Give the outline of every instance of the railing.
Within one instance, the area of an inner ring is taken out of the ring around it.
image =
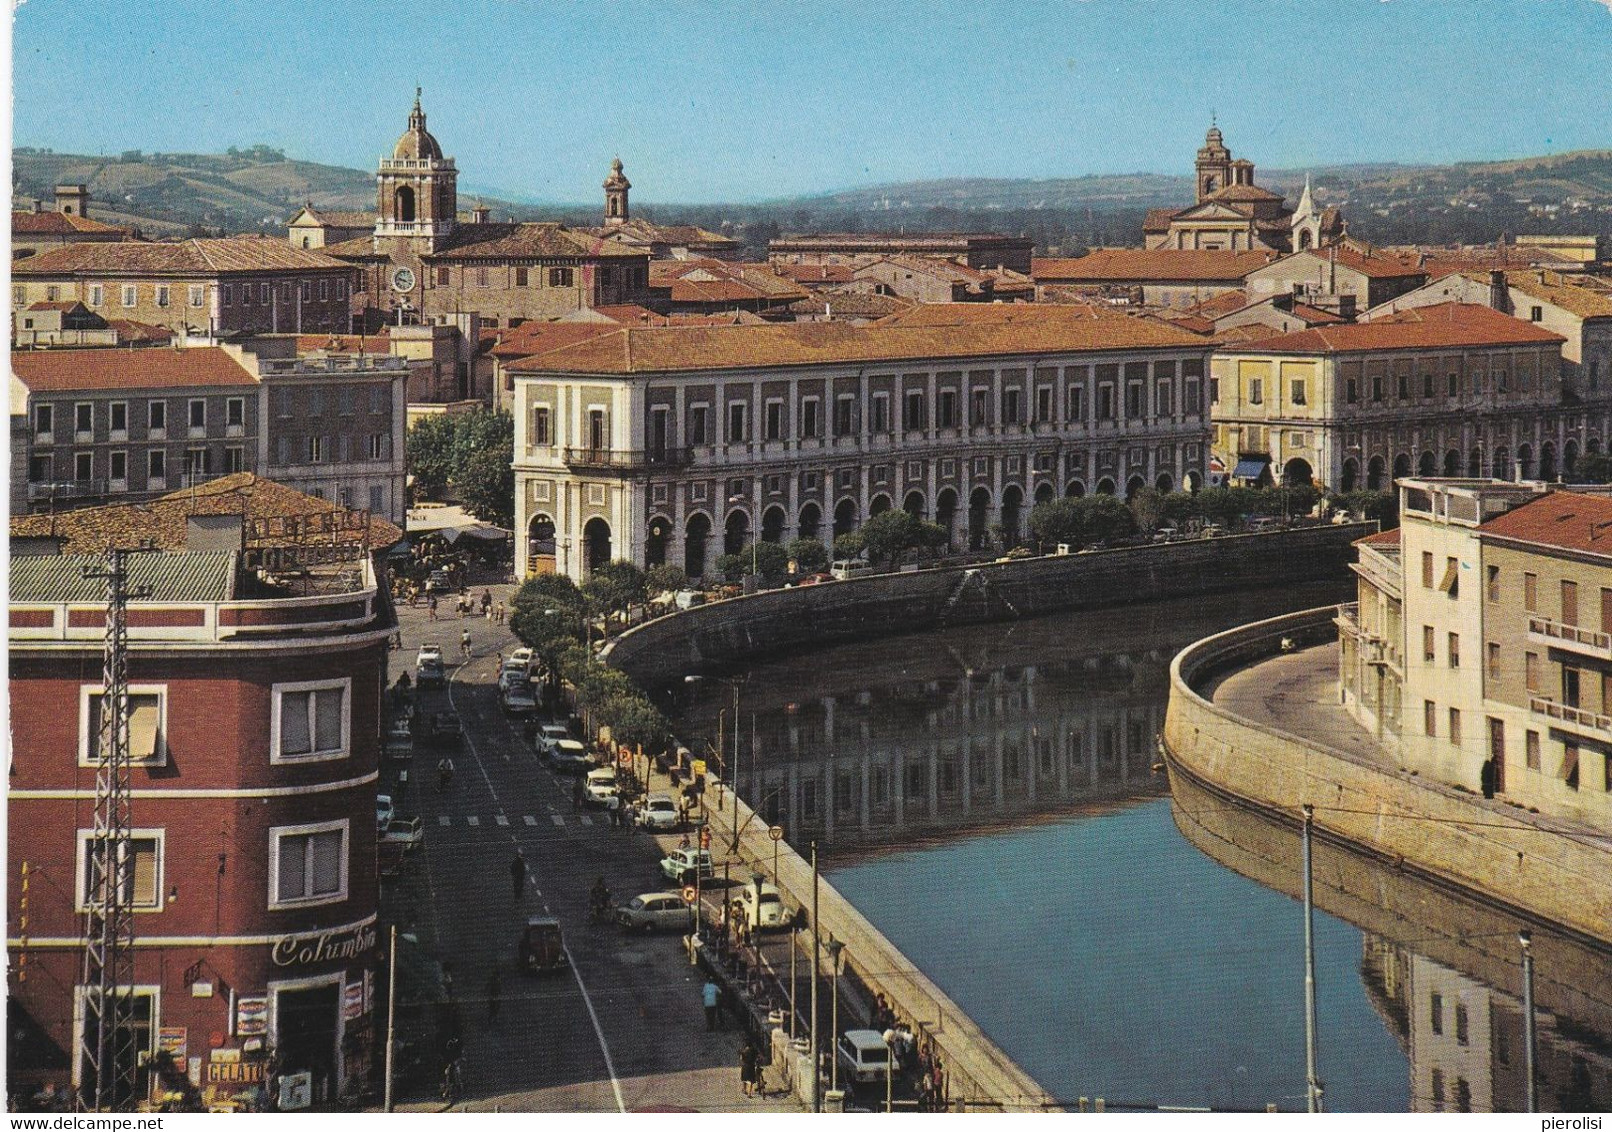
[[[1601,737],[1612,737],[1612,716],[1606,715],[1567,705],[1539,696],[1529,696],[1529,708],[1531,712]]]
[[[573,469],[597,469],[629,471],[658,467],[683,467],[693,462],[692,448],[659,448],[648,450],[623,450],[604,448],[567,448],[563,450],[563,462]]]
[[[380,354],[363,355],[334,355],[323,357],[307,357],[295,359],[262,359],[259,364],[260,372],[274,375],[337,372],[401,371],[408,368],[408,362],[400,356]]]
[[[55,499],[68,500],[91,498],[108,494],[108,480],[104,478],[54,482],[32,483],[27,484],[27,497],[30,501]]]
[[[1612,658],[1612,634],[1583,628],[1542,617],[1530,616],[1528,620],[1528,632],[1530,636],[1541,638],[1547,643],[1561,646],[1605,658]]]

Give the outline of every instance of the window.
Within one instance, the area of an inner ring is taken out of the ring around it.
[[[535,446],[551,446],[553,442],[551,427],[551,409],[547,406],[535,406],[532,411],[530,445]]]
[[[1075,423],[1084,423],[1085,419],[1084,392],[1084,387],[1079,385],[1070,385],[1067,390],[1066,411],[1066,420]]]
[[[127,478],[127,451],[114,451],[109,454],[109,477],[113,482],[126,484]]]
[[[957,392],[953,389],[943,389],[938,392],[937,409],[937,428],[958,428]]]
[[[571,267],[556,267],[548,270],[548,284],[552,287],[568,288],[574,286],[574,273]]]
[[[166,689],[164,685],[129,684],[129,747],[131,762],[135,765],[160,766],[166,761]],[[80,687],[79,720],[79,766],[92,766],[100,760],[103,695],[100,684],[87,684]]]
[[[804,472],[801,477],[801,486],[803,491],[808,492],[815,492],[820,486],[820,473],[816,472]]]
[[[368,459],[373,460],[384,460],[388,458],[389,442],[389,435],[384,433],[375,433],[368,436]]]
[[[372,485],[369,489],[369,510],[378,514],[384,512],[384,488],[378,485]]]
[[[890,432],[889,394],[880,392],[873,395],[870,404],[871,415],[870,422],[870,432],[878,434],[886,434]]]
[[[1541,322],[1543,318],[1543,310],[1541,305],[1533,305],[1530,309],[1530,322]]]
[[[30,456],[28,470],[28,483],[45,483],[51,479],[53,472],[53,462],[51,456],[47,454]]]
[[[328,301],[330,297],[329,280],[321,278],[318,282],[318,295],[319,301],[323,302]]]
[[[162,449],[148,450],[148,479],[156,481],[164,480],[166,476],[166,452]]]
[[[1460,665],[1460,642],[1458,633],[1450,632],[1447,637],[1448,659],[1448,667],[1457,669]]]
[[[1346,401],[1351,404],[1359,402],[1359,390],[1358,379],[1351,377],[1346,380]]]
[[[121,298],[122,306],[126,308],[132,308],[136,306],[137,302],[137,291],[135,285],[123,285],[121,289]]]
[[[1439,591],[1448,594],[1451,598],[1456,597],[1458,593],[1459,565],[1458,559],[1454,557],[1446,557],[1446,568],[1440,580]]]
[[[280,684],[274,685],[270,749],[272,762],[343,758],[348,754],[350,725],[348,701],[351,682],[350,677],[333,680]]]
[[[747,438],[747,405],[743,402],[731,402],[728,407],[728,424],[727,439],[729,443],[744,443]]]
[[[1458,708],[1451,707],[1448,712],[1448,740],[1453,745],[1458,746],[1462,743],[1461,720],[1461,714]]]
[[[1447,396],[1453,398],[1458,396],[1460,390],[1459,377],[1456,372],[1451,372],[1447,374],[1446,388]]]
[[[53,431],[53,406],[49,404],[37,404],[35,408],[34,418],[36,439],[49,436]]]
[[[587,421],[588,427],[587,437],[589,449],[596,452],[608,451],[611,447],[605,409],[601,408],[589,408]]]
[[[771,399],[766,406],[765,431],[765,439],[771,441],[781,440],[783,436],[783,402]]]
[[[1200,394],[1200,383],[1198,379],[1184,379],[1183,386],[1183,398],[1182,409],[1184,413],[1193,415],[1200,414],[1202,410]]]
[[[1563,580],[1560,584],[1561,600],[1561,621],[1566,625],[1575,627],[1578,623],[1578,603],[1577,586],[1575,582]]]
[[[1435,632],[1432,626],[1423,625],[1423,650],[1424,662],[1433,663],[1436,659]]]
[[[283,466],[291,463],[290,446],[290,438],[282,435],[276,438],[275,464]]]
[[[306,458],[308,462],[313,463],[323,462],[326,458],[326,439],[322,436],[308,436],[306,447]]]
[[[322,388],[316,387],[310,387],[307,394],[307,411],[310,416],[321,416],[324,411],[324,392]]]
[[[1434,376],[1431,372],[1423,374],[1423,382],[1422,397],[1430,399],[1434,396],[1435,384]]]
[[[21,306],[25,305],[27,301],[26,294],[26,288],[20,284],[13,287],[12,299],[14,306]]]
[[[1495,642],[1487,642],[1487,662],[1488,678],[1492,681],[1497,681],[1501,678],[1500,645]]]
[[[100,284],[92,284],[89,288],[89,305],[94,306],[99,306],[104,305],[104,286]]]
[[[204,429],[206,425],[206,401],[202,399],[191,399],[188,403],[188,427],[193,430]]]
[[[1501,600],[1500,577],[1499,566],[1489,565],[1487,569],[1487,600],[1491,603],[1497,603]]]
[[[266,282],[259,284],[258,293],[259,303],[263,305],[268,305],[271,301],[271,285]]]
[[[1538,611],[1537,604],[1537,586],[1538,578],[1536,574],[1529,572],[1524,573],[1523,599],[1524,611],[1532,613]]]
[[[801,403],[801,418],[799,435],[803,438],[818,438],[821,434],[821,427],[819,415],[820,401],[815,397],[805,397]]]
[[[841,437],[852,435],[857,431],[856,416],[856,397],[852,394],[845,394],[837,397],[834,409],[834,436]]]
[[[226,402],[226,426],[237,428],[244,427],[244,398],[229,398]]]
[[[1114,388],[1109,384],[1102,384],[1098,387],[1096,403],[1096,417],[1100,420],[1113,420],[1115,415]]]
[[[1430,1027],[1433,1034],[1442,1036],[1443,1030],[1443,1021],[1442,996],[1437,992],[1433,992],[1430,997]]]
[[[1423,588],[1432,588],[1434,583],[1434,558],[1432,553],[1424,551],[1421,556],[1421,572]]]
[[[79,434],[90,434],[93,430],[93,404],[86,402],[75,403],[75,432]]]
[[[127,402],[112,402],[109,406],[109,423],[110,431],[114,434],[123,434],[127,432],[128,422]]]
[[[188,448],[185,453],[185,473],[190,476],[202,476],[209,473],[209,450],[205,448]]]
[[[345,899],[347,886],[347,846],[348,826],[346,821],[334,821],[316,825],[270,828],[271,879],[270,906],[277,907],[293,904],[326,903]]]
[[[1375,376],[1371,379],[1372,389],[1372,398],[1373,402],[1382,402],[1384,399],[1384,379],[1380,376]]]
[[[1527,768],[1536,771],[1541,768],[1541,751],[1540,736],[1538,732],[1530,730],[1525,733],[1525,760]]]
[[[1559,773],[1560,777],[1568,789],[1576,791],[1579,789],[1580,767],[1580,746],[1575,742],[1564,742],[1563,749],[1563,759]]]
[[[1458,1002],[1454,1009],[1455,1035],[1457,1044],[1461,1046],[1469,1046],[1469,1028],[1468,1011],[1465,1004]]]
[[[1138,419],[1144,416],[1145,411],[1144,392],[1142,384],[1138,382],[1130,382],[1126,390],[1126,415],[1128,419]]]
[[[1037,423],[1050,423],[1053,418],[1053,390],[1051,386],[1038,386],[1036,390],[1036,400],[1035,419]]]
[[[193,308],[198,308],[202,307],[204,303],[205,289],[203,285],[199,284],[189,284],[187,291],[187,297],[188,305]]]
[[[1023,423],[1022,417],[1021,392],[1020,388],[1011,388],[1003,391],[1003,397],[1002,424],[1015,426]]]
[[[1437,707],[1435,703],[1429,700],[1424,702],[1424,734],[1431,738],[1436,736]]]
[[[526,267],[516,267],[514,272],[515,276],[515,286],[524,288],[529,286],[529,269]]]
[[[925,412],[925,400],[924,393],[920,391],[910,391],[906,394],[905,403],[905,428],[909,431],[921,431],[926,429],[928,424]]]
[[[1158,381],[1155,387],[1155,415],[1163,417],[1172,416],[1174,412],[1173,383],[1169,381]]]
[[[79,482],[86,482],[93,479],[93,454],[88,452],[77,452],[74,458],[75,480]]]
[[[224,472],[231,474],[240,472],[244,470],[244,448],[240,446],[230,446],[225,448],[225,461]]]
[[[352,438],[350,434],[343,433],[338,436],[338,462],[346,463],[352,460]]]
[[[155,286],[156,302],[157,306],[162,307],[168,307],[170,303],[171,288],[167,285],[159,285]]]
[[[690,408],[688,441],[691,446],[701,446],[709,443],[707,422],[708,408],[703,405],[695,405]]]
[[[390,391],[386,386],[378,385],[369,386],[369,410],[371,414],[380,415],[388,413],[390,409]]]
[[[1430,1079],[1430,1091],[1433,1111],[1443,1111],[1445,1100],[1445,1094],[1444,1075],[1442,1069],[1436,1067],[1431,1070]]]
[[[1397,378],[1397,392],[1399,400],[1408,400],[1410,397],[1410,379],[1408,374],[1400,374]]]
[[[451,268],[444,266],[438,268],[436,274],[436,285],[440,287],[446,287],[451,285]]]
[[[1261,405],[1263,398],[1263,380],[1260,378],[1252,378],[1249,382],[1248,400],[1250,404]]]
[[[124,885],[123,895],[136,910],[157,911],[163,907],[163,853],[164,831],[159,829],[133,830],[121,862],[109,861],[107,855],[116,843],[99,839],[93,830],[81,829],[77,831],[77,874],[76,907],[80,911],[105,905],[108,890],[117,878],[114,874],[121,872]]]
[[[1563,665],[1561,671],[1561,694],[1562,702],[1567,706],[1575,708],[1580,707],[1581,687],[1581,674],[1578,668],[1568,665]]]
[[[345,416],[352,416],[355,411],[355,391],[352,386],[344,385],[337,388],[338,415]]]
[[[1305,379],[1296,379],[1291,380],[1291,403],[1298,406],[1307,405],[1307,383]]]

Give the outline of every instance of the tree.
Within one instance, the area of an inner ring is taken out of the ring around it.
[[[507,529],[513,528],[515,483],[512,462],[512,446],[504,448],[491,448],[480,451],[471,456],[457,476],[458,492],[466,510],[482,521]]]
[[[661,564],[650,568],[646,575],[647,591],[652,594],[677,591],[687,588],[688,578],[683,568],[670,564]]]
[[[836,537],[833,544],[833,560],[848,560],[858,558],[862,553],[865,547],[865,540],[860,532],[853,531]]]
[[[583,585],[582,590],[592,609],[605,613],[626,612],[631,605],[644,603],[648,597],[647,578],[643,571],[630,562],[622,560],[606,563],[595,568]]]
[[[748,569],[750,558],[749,554],[723,554],[716,559],[714,567],[718,575],[728,582],[737,582]]]
[[[786,576],[789,558],[787,551],[780,543],[763,541],[754,545],[751,555],[745,555],[747,572],[753,566],[756,573],[770,581],[776,581]]]
[[[1129,502],[1129,508],[1138,529],[1145,533],[1151,533],[1159,527],[1165,515],[1165,495],[1155,488],[1144,486],[1133,494]]]
[[[888,561],[892,566],[898,566],[903,553],[922,544],[923,536],[920,521],[905,510],[896,509],[882,512],[865,522],[859,531],[868,560],[875,564]]]
[[[826,548],[820,540],[809,538],[797,538],[789,543],[786,548],[787,555],[797,563],[797,573],[801,575],[816,573],[825,570],[828,564],[828,556]]]
[[[557,574],[546,574],[527,579],[511,598],[510,628],[522,643],[531,648],[543,665],[550,686],[557,689],[566,671],[565,656],[570,649],[580,648],[579,641],[584,637],[586,611],[584,597],[568,576]]]
[[[409,473],[414,477],[417,496],[429,498],[439,496],[450,484],[457,488],[468,510],[479,518],[506,528],[514,525],[513,422],[509,412],[480,410],[463,414],[437,414],[420,419],[408,433],[406,448]]]
[[[1095,495],[1078,500],[1083,512],[1083,524],[1085,539],[1089,542],[1117,540],[1135,533],[1136,524],[1130,510],[1124,501],[1112,495]]]
[[[1604,454],[1580,456],[1570,478],[1572,482],[1588,484],[1602,484],[1612,482],[1612,456]]]
[[[428,498],[438,495],[449,481],[454,470],[453,446],[455,431],[454,420],[449,414],[435,414],[420,418],[407,434],[406,447],[408,472],[414,477],[417,494]]]
[[[1059,498],[1037,503],[1032,509],[1028,518],[1028,529],[1043,547],[1064,543],[1080,545],[1083,533],[1083,512],[1079,505],[1081,501],[1073,498]]]

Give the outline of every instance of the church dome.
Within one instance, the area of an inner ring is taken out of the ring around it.
[[[443,155],[440,145],[426,128],[426,116],[421,107],[419,88],[409,119],[408,127],[398,140],[394,148],[393,158],[401,160],[441,160]]]

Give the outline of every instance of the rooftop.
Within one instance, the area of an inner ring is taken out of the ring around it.
[[[173,350],[157,348],[127,351],[108,349],[59,349],[11,352],[12,375],[33,393],[42,392],[205,387],[210,386],[256,386],[258,377],[222,347],[199,347]]]
[[[1509,288],[1559,307],[1580,318],[1612,318],[1612,294],[1595,289],[1597,283],[1589,281],[1574,282],[1582,277],[1541,269],[1505,271],[1505,279]]]
[[[1244,348],[1245,352],[1270,353],[1348,353],[1415,349],[1558,344],[1566,339],[1531,322],[1522,321],[1477,304],[1446,303],[1403,311],[1371,322],[1312,327],[1303,331],[1266,338]]]
[[[637,249],[553,222],[537,223],[492,223],[459,225],[429,258],[433,260],[557,258],[614,258],[643,260],[645,253]]]
[[[1569,491],[1550,491],[1482,524],[1478,529],[1482,535],[1608,557],[1612,557],[1612,497]]]
[[[315,250],[292,247],[286,240],[262,236],[241,236],[206,239],[191,239],[175,242],[143,242],[75,243],[53,248],[12,264],[14,276],[78,274],[131,275],[202,275],[226,272],[291,271],[348,268],[348,264]]]
[[[104,223],[85,216],[54,211],[12,210],[11,228],[13,235],[94,235],[127,237],[130,233],[128,229]]]
[[[1272,262],[1274,253],[1259,251],[1183,250],[1170,249],[1099,249],[1076,259],[1033,259],[1032,274],[1037,282],[1122,282],[1141,283],[1153,281],[1190,282],[1240,282],[1247,274]]]
[[[126,559],[129,582],[134,587],[149,588],[149,595],[138,600],[153,602],[226,602],[236,597],[239,553],[231,551],[133,554]],[[84,577],[85,571],[105,568],[101,555],[92,553],[70,553],[58,555],[11,555],[9,601],[14,604],[31,603],[99,604],[104,601],[106,582],[101,577]]]

